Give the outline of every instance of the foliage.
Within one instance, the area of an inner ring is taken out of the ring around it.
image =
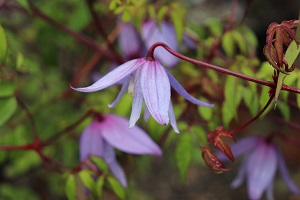
[[[284,125],[295,127],[299,130],[299,125],[292,122],[294,115],[293,108],[300,108],[300,73],[298,64],[300,29],[297,20],[284,21],[280,23],[271,23],[267,30],[264,52],[266,60],[257,56],[259,41],[253,30],[245,24],[238,23],[234,18],[222,19],[212,16],[204,22],[191,23],[187,17],[189,13],[188,3],[184,1],[111,0],[99,1],[88,0],[60,1],[38,1],[16,0],[0,3],[1,15],[0,22],[0,172],[2,180],[0,186],[0,199],[46,199],[50,193],[51,199],[68,198],[69,200],[81,198],[94,199],[105,199],[112,195],[120,199],[130,199],[137,194],[129,191],[138,191],[140,186],[131,177],[127,190],[114,176],[105,160],[94,155],[85,161],[79,161],[79,149],[78,142],[80,134],[93,117],[98,117],[106,113],[114,113],[129,119],[131,108],[132,97],[126,93],[115,108],[106,107],[115,99],[121,87],[117,83],[114,87],[95,93],[83,94],[72,91],[69,86],[76,87],[91,84],[115,67],[133,58],[124,58],[118,38],[122,32],[122,23],[131,24],[140,36],[143,23],[150,19],[157,21],[160,29],[163,21],[168,21],[174,28],[179,48],[177,56],[182,59],[176,66],[169,70],[189,93],[194,97],[215,104],[212,108],[198,106],[186,101],[172,89],[172,102],[180,133],[176,135],[169,125],[161,126],[152,118],[145,122],[138,123],[163,150],[163,159],[167,160],[167,168],[177,168],[179,174],[177,181],[184,184],[192,167],[204,168],[206,164],[217,173],[229,171],[212,149],[218,150],[232,160],[231,143],[236,142],[234,134],[243,134],[244,129],[258,119],[263,123],[266,118],[274,116]],[[128,176],[135,170],[134,161],[143,163],[139,169],[152,168],[161,158],[152,157],[147,160],[142,156],[131,156],[117,151],[117,157]],[[42,192],[32,186],[32,179],[42,179],[46,183]],[[274,134],[265,133],[266,139],[275,138]],[[188,62],[184,55],[197,59]],[[141,49],[139,53],[143,52],[145,57],[148,49]],[[275,107],[270,106],[274,98]],[[177,50],[169,50],[175,54]],[[246,122],[240,118],[247,118]]]

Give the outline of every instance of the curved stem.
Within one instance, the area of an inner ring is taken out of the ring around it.
[[[226,74],[230,75],[249,81],[253,82],[258,84],[267,86],[271,88],[275,88],[276,87],[275,83],[272,82],[259,79],[249,76],[236,72],[214,65],[200,61],[190,58],[172,50],[169,46],[164,43],[160,42],[156,42],[158,43],[153,44],[148,51],[146,58],[148,60],[154,60],[154,51],[156,47],[160,46],[164,48],[170,53],[178,58],[186,61],[196,65]],[[285,90],[291,92],[300,94],[300,89],[291,87],[284,84],[282,84],[282,86],[281,90]]]
[[[233,134],[240,131],[245,128],[259,118],[264,111],[268,108],[274,97],[274,94],[272,94],[269,99],[265,106],[262,109],[256,116],[243,125],[234,130],[232,130],[231,129],[230,134]]]
[[[170,53],[175,56],[181,59],[196,65],[201,66],[205,68],[211,69],[216,71],[230,75],[246,80],[270,87],[275,87],[274,83],[272,82],[262,80],[252,77],[245,75],[226,69],[210,64],[200,61],[190,58],[172,50],[169,46],[164,43],[160,42],[157,42],[151,46],[148,52],[147,57],[148,60],[154,60],[154,56],[153,54],[156,47],[160,46],[164,48]]]

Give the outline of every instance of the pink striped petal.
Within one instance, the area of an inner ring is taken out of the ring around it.
[[[105,115],[106,120],[104,122],[102,129],[102,136],[109,144],[115,148],[128,153],[135,154],[144,154],[161,155],[162,153],[160,149],[157,144],[152,141],[152,140],[143,130],[136,126],[132,128],[128,128],[128,121],[124,118],[114,115]]]
[[[89,157],[87,156],[93,155],[97,156],[102,157],[104,153],[104,148],[103,139],[101,136],[101,124],[96,120],[94,120],[85,128],[80,137],[79,143],[80,151],[80,161],[85,160]]]
[[[77,91],[84,92],[92,92],[104,89],[116,83],[132,73],[139,67],[145,63],[147,61],[143,58],[139,59],[135,59],[127,62],[121,65],[112,71],[90,86],[82,88],[73,88],[71,85],[71,88]]]
[[[250,197],[250,199],[260,199],[263,193],[272,182],[274,178],[276,170],[277,164],[277,158],[275,150],[273,145],[272,144],[268,144],[263,141],[253,150],[253,151],[249,157],[247,168],[247,177],[248,177],[247,181],[248,193]]]
[[[165,70],[161,64],[157,61],[149,61],[141,67],[141,88],[146,106],[154,119],[159,123],[163,125],[167,125],[169,121],[168,113],[170,101],[170,85],[168,77]]]

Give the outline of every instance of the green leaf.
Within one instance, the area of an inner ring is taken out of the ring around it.
[[[28,11],[30,11],[31,10],[29,4],[27,0],[17,0],[18,3],[22,6]]]
[[[95,163],[99,170],[104,171],[102,172],[106,172],[110,171],[108,169],[108,167],[106,163],[102,158],[95,156],[91,156],[90,159],[93,163]]]
[[[92,194],[95,194],[95,182],[92,177],[93,172],[88,170],[83,170],[78,173],[79,175],[80,180],[81,180],[84,185],[85,186],[89,189]]]
[[[274,109],[276,109],[277,103],[279,96],[282,86],[282,85],[284,82],[284,80],[287,75],[282,73],[279,73],[278,79],[275,92],[274,100],[275,104],[274,105]]]
[[[298,71],[297,76],[297,88],[300,88],[300,71]],[[298,95],[300,94],[296,95],[297,100],[297,104],[300,109],[300,95]]]
[[[114,178],[115,177],[109,176],[108,175],[107,180],[108,182],[115,194],[121,199],[126,199],[126,195],[125,190],[119,181]]]
[[[183,29],[184,29],[183,24],[182,18],[179,15],[178,17],[178,12],[176,12],[172,11],[171,14],[172,21],[175,29],[177,39],[180,43],[182,41]]]
[[[219,19],[213,18],[209,18],[211,19],[207,19],[205,22],[205,23],[208,27],[213,36],[217,37],[221,37],[223,29],[222,25]]]
[[[4,82],[0,82],[0,97],[9,97],[13,95],[15,90],[15,83],[13,82],[8,81]]]
[[[231,32],[226,32],[223,37],[222,40],[222,48],[223,48],[225,52],[228,57],[232,58],[234,54],[234,45],[233,38]]]
[[[192,141],[191,137],[189,133],[182,133],[180,136],[179,140],[176,147],[176,150],[175,155],[176,153],[177,166],[179,170],[181,180],[184,181],[185,179],[187,170],[190,165],[192,159],[193,149]]]
[[[65,188],[65,192],[68,199],[69,200],[75,200],[76,198],[76,180],[75,175],[71,174],[67,177]]]
[[[18,71],[22,71],[22,67],[24,62],[24,57],[22,53],[20,52],[17,53],[16,63],[16,67]]]
[[[13,97],[9,97],[11,98],[6,98],[0,99],[0,126],[1,126],[13,115],[16,110],[17,106],[17,102],[15,98]]]
[[[7,40],[5,32],[2,26],[0,24],[0,64],[3,64],[5,61],[7,53]]]
[[[104,176],[101,176],[97,179],[96,184],[96,194],[99,199],[103,198],[102,197],[103,191],[104,180]]]
[[[159,10],[157,15],[157,19],[159,23],[163,20],[164,17],[168,10],[168,7],[166,6],[162,6]]]
[[[131,18],[130,10],[128,9],[124,9],[123,13],[122,14],[122,21],[125,22],[130,22]]]
[[[235,42],[238,46],[241,52],[241,53],[245,54],[247,53],[247,49],[246,42],[244,38],[241,34],[240,32],[233,30],[232,32],[232,36]]]
[[[289,67],[291,67],[297,58],[300,52],[300,45],[299,47],[295,41],[292,41],[287,49],[285,54],[284,59],[288,64]]]
[[[288,104],[283,103],[278,106],[278,107],[283,116],[283,118],[287,121],[291,120],[290,119],[290,106],[289,108]]]
[[[198,111],[202,118],[207,121],[211,120],[213,116],[213,109],[211,108],[206,107],[202,106],[198,106]],[[204,99],[200,99],[202,100],[207,102],[208,101]]]

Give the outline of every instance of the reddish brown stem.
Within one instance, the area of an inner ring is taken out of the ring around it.
[[[269,99],[265,106],[262,109],[256,116],[243,125],[234,130],[231,130],[230,133],[231,135],[235,133],[240,131],[245,128],[259,118],[265,111],[269,106],[271,103],[274,97],[274,94],[272,94]]]

